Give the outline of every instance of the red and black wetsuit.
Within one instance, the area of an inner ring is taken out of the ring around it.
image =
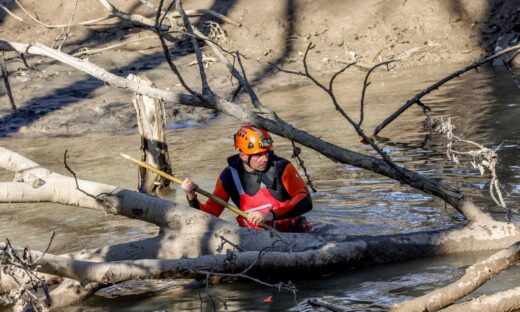
[[[268,224],[283,232],[299,232],[307,230],[308,225],[301,215],[312,209],[312,202],[305,183],[294,166],[288,161],[270,152],[268,168],[263,172],[255,172],[251,173],[246,171],[239,156],[235,155],[228,158],[228,165],[220,175],[213,194],[226,201],[230,199],[242,210],[248,212],[256,211],[265,212],[272,210],[275,216],[274,223]],[[225,207],[210,199],[204,205],[195,199],[189,202],[190,206],[212,214],[218,217]],[[259,229],[241,217],[237,217],[237,221],[241,226]]]

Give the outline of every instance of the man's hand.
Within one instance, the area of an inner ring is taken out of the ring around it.
[[[188,176],[183,182],[181,185],[181,187],[186,194],[187,197],[190,201],[195,199],[196,197],[195,191],[198,187],[198,185],[193,182]]]
[[[258,212],[259,211],[255,211],[250,213],[249,212],[247,220],[254,225],[258,226],[262,221],[263,223],[273,221],[273,213],[270,211],[266,213]]]

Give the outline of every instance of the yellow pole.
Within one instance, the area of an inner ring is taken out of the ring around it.
[[[124,158],[132,162],[153,172],[179,185],[180,185],[184,182],[182,180],[177,178],[146,163],[142,161],[135,159],[128,155],[121,153],[120,155]],[[247,219],[247,214],[241,210],[218,197],[200,188],[196,188],[195,191],[200,194],[215,201],[221,205],[229,209],[238,215],[246,219]],[[274,228],[264,223],[258,224],[263,228],[273,232],[277,232]]]

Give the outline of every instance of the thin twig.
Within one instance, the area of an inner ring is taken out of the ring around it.
[[[313,192],[315,192],[317,191],[314,186],[310,176],[307,171],[306,166],[305,168],[304,163],[303,158],[302,160],[300,156],[301,152],[301,149],[295,145],[294,141],[292,139],[291,142],[293,149],[293,153],[292,157],[293,157],[297,158],[299,166],[300,167],[303,169],[305,176],[307,180],[307,183]]]
[[[106,10],[110,12],[111,15],[116,16],[122,19],[131,21],[148,27],[155,28],[157,27],[156,23],[152,20],[142,15],[134,14],[129,14],[121,11],[114,6],[107,0],[98,0],[103,6]],[[166,30],[170,28],[167,24],[160,24],[161,30]]]
[[[68,26],[68,24],[50,25],[45,23],[41,21],[36,17],[30,14],[21,3],[17,0],[15,0],[16,3],[20,8],[27,16],[38,24],[44,27],[49,29],[56,28],[62,28]],[[93,25],[99,22],[115,17],[116,16],[110,15],[108,16],[107,16],[91,20],[84,21],[72,25],[81,25],[86,26]]]
[[[254,107],[260,110],[263,106],[258,98],[258,97],[250,85],[247,81],[240,73],[227,59],[222,52],[224,52],[230,55],[235,59],[236,53],[232,53],[224,49],[222,46],[208,38],[198,30],[196,29],[194,30],[196,37],[206,41],[213,51],[221,61],[221,62],[225,64],[227,68],[233,76],[239,83],[242,87],[248,94]]]
[[[74,179],[76,185],[76,189],[81,192],[87,196],[92,198],[96,200],[97,202],[98,198],[98,197],[87,192],[83,190],[79,187],[79,185],[76,173],[68,166],[67,160],[67,156],[68,150],[65,150],[63,160],[65,168],[71,173]]]
[[[389,60],[391,61],[387,61],[376,64],[370,68],[365,76],[360,103],[360,116],[358,124],[359,127],[361,127],[364,117],[364,103],[366,92],[367,89],[370,84],[370,82],[368,82],[369,77],[372,72],[379,67],[385,65],[387,65],[387,69],[388,69],[388,65],[394,62],[397,62],[397,60]]]
[[[423,108],[423,112],[425,115],[429,112],[433,110],[428,106],[424,104],[421,100],[419,100],[415,103],[418,105]]]
[[[240,27],[241,25],[240,23],[233,20],[224,15],[221,14],[215,11],[207,9],[197,9],[193,10],[184,11],[187,16],[195,16],[205,14],[211,15],[237,27]],[[175,17],[179,17],[181,16],[173,12],[172,16]]]
[[[150,39],[157,38],[157,37],[158,36],[154,35],[152,36],[148,36],[142,37],[135,39],[129,40],[115,44],[103,48],[93,49],[84,49],[80,51],[73,54],[71,55],[78,57],[84,56],[87,55],[91,55],[99,53],[126,45],[132,43]],[[170,31],[167,33],[172,33],[176,31]]]
[[[339,104],[333,91],[333,85],[334,79],[348,68],[355,63],[352,63],[347,65],[339,71],[335,73],[329,83],[329,89],[322,84],[315,78],[311,75],[307,63],[307,59],[308,53],[313,46],[312,43],[309,43],[305,52],[303,59],[303,64],[305,72],[305,76],[311,80],[316,85],[327,93],[331,99],[332,103],[338,112],[350,123],[357,133],[362,139],[362,143],[369,144],[383,159],[383,160],[393,168],[400,174],[402,180],[406,181],[407,178],[403,171],[401,167],[397,166],[383,150],[377,146],[374,141],[365,134],[362,128],[357,125],[343,109]]]
[[[190,39],[195,52],[196,57],[199,65],[199,72],[201,80],[202,88],[202,92],[203,96],[212,94],[206,75],[203,63],[202,56],[198,42],[195,36],[193,28],[190,22],[183,9],[181,0],[176,0],[176,7],[182,18],[187,32],[192,35]]]
[[[105,212],[110,212],[113,208],[109,200],[109,196],[111,196],[111,193],[107,193],[103,192],[96,196],[89,193],[80,188],[79,185],[77,177],[74,171],[68,166],[67,161],[67,150],[65,150],[64,155],[64,165],[67,170],[72,174],[75,181],[76,187],[77,190],[89,197],[92,198],[105,209]],[[115,191],[117,188],[113,190]]]
[[[21,57],[23,64],[24,62],[24,66],[28,69],[32,70],[36,70],[36,68],[28,64],[26,57],[25,59],[25,55],[24,53],[20,53],[20,59]]]
[[[5,53],[2,51],[0,54],[0,66],[4,83],[8,97],[10,101],[13,111],[16,111],[17,108],[14,99],[10,86],[10,85],[8,77],[8,72],[5,60]]]
[[[79,0],[76,0],[75,3],[67,29],[65,32],[63,39],[59,45],[57,49],[61,51],[61,47],[68,37],[73,20],[75,15]]]
[[[261,280],[253,277],[246,274],[240,273],[211,273],[212,275],[217,276],[227,277],[240,278],[252,281],[258,284],[269,287],[278,289],[282,289],[287,290],[292,292],[297,290],[293,285],[280,282],[275,284],[268,283]],[[210,273],[209,271],[197,270],[192,271],[195,273],[202,274],[206,274]]]
[[[515,84],[518,90],[520,91],[520,83],[515,74],[506,61],[503,61],[503,63],[508,72],[510,73]]]
[[[171,9],[175,10],[176,1],[175,0],[171,0],[171,1],[167,8],[163,13],[161,9],[162,7],[162,3],[156,13],[156,28],[157,30],[157,25],[162,25],[164,20],[168,15]],[[157,18],[158,14],[160,16],[162,13],[162,18],[161,16],[158,22]],[[162,2],[164,1],[160,1]]]
[[[207,9],[198,9],[194,10],[189,10],[185,11],[186,15],[190,17],[193,16],[198,16],[204,14],[212,15],[213,16],[226,22],[235,26],[240,27],[241,25],[240,23],[233,20],[224,15],[221,14],[215,11]],[[146,6],[156,11],[157,7],[153,4],[146,0],[138,0]],[[182,17],[176,12],[175,12],[168,14],[171,17]],[[168,10],[165,12],[162,13],[166,15],[167,15]]]
[[[53,230],[47,246],[43,252],[41,257],[42,257],[47,253],[50,248],[55,237],[55,233],[56,234],[54,230]]]
[[[266,62],[271,66],[272,66],[281,72],[291,74],[302,76],[306,77],[305,73],[304,73],[300,71],[296,71],[284,69],[277,64],[269,62]]]
[[[161,44],[165,58],[172,71],[174,72],[184,89],[193,95],[197,95],[197,93],[188,86],[174,63],[173,63],[168,46],[163,36],[162,29],[157,25],[160,25],[161,10],[164,0],[160,0],[159,7],[156,14],[156,27],[155,29],[161,43]]]
[[[0,9],[1,7],[4,11],[17,20],[21,22],[25,22],[25,20],[24,20],[20,17],[11,12],[9,9],[2,4],[0,4]]]
[[[221,246],[217,249],[217,252],[221,252],[222,251],[224,246],[226,243],[230,245],[237,250],[241,252],[245,251],[245,250],[241,248],[241,247],[234,243],[228,240],[228,239],[221,235],[219,235],[219,237],[222,241],[222,242]]]
[[[243,88],[247,91],[250,96],[252,103],[256,108],[260,108],[261,105],[256,94],[252,88],[251,89],[250,84],[247,78],[246,72],[241,59],[241,55],[237,50],[236,52],[236,58],[238,62],[241,69],[242,75],[244,82],[245,83],[241,84]]]

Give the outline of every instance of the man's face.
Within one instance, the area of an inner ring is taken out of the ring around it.
[[[250,161],[248,166],[248,161],[249,155],[247,155],[241,152],[239,154],[244,163],[246,167],[246,169],[250,168],[257,171],[261,171],[261,172],[265,171],[268,165],[269,157],[269,153],[268,151],[260,153],[251,155]]]

